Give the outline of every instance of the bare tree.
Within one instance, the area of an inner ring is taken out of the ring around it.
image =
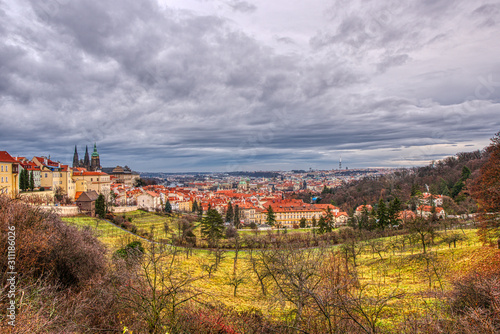
[[[115,284],[115,290],[124,306],[134,312],[145,323],[148,333],[161,333],[165,331],[164,327],[171,329],[176,327],[178,309],[185,303],[202,294],[192,286],[193,282],[199,280],[202,276],[194,276],[192,272],[180,269],[179,250],[173,247],[151,243],[148,248],[136,266],[127,266],[121,261],[116,262],[117,281],[126,282],[126,284]]]

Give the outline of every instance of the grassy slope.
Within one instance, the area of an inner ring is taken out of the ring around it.
[[[404,294],[403,298],[392,301],[383,314],[381,324],[388,329],[396,322],[411,314],[417,314],[427,308],[439,306],[435,295],[450,290],[450,281],[466,268],[473,257],[478,257],[480,245],[477,239],[476,230],[459,231],[467,235],[467,240],[458,242],[456,249],[443,243],[431,247],[427,253],[436,259],[428,265],[418,243],[401,248],[393,249],[389,247],[396,237],[381,239],[382,245],[388,249],[380,254],[373,253],[367,243],[358,259],[358,269],[361,282],[371,284],[373,291],[377,289],[383,294],[389,294],[395,289]],[[196,285],[206,293],[205,298],[218,301],[241,311],[255,311],[279,316],[283,308],[271,292],[267,297],[263,296],[257,281],[250,269],[247,252],[239,252],[238,275],[244,278],[244,282],[238,289],[238,297],[233,297],[233,287],[227,284],[233,270],[234,252],[228,250],[217,272],[213,273],[210,279],[206,278],[196,282]],[[63,218],[78,226],[87,226],[96,229],[101,240],[113,250],[131,240],[130,235],[108,223],[86,217]],[[193,256],[181,255],[180,267],[193,270],[195,275],[204,274],[203,265],[213,262],[213,255],[205,250],[195,250]],[[138,227],[146,229],[154,226],[156,231],[163,231],[163,225],[166,218],[140,211],[136,211],[125,215],[133,218],[132,223]]]

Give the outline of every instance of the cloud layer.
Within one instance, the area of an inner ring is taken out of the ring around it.
[[[460,151],[484,147],[494,133],[500,130],[500,45],[496,42],[500,23],[500,5],[483,1],[386,2],[338,1],[324,8],[316,1],[308,13],[286,2],[228,0],[220,7],[209,1],[199,2],[184,8],[147,1],[118,0],[102,1],[59,0],[39,1],[13,1],[0,2],[0,129],[1,147],[16,155],[48,154],[67,163],[71,162],[74,144],[82,154],[85,145],[97,142],[103,165],[127,164],[137,170],[156,171],[327,168],[335,168],[340,155],[347,166],[413,166]]]

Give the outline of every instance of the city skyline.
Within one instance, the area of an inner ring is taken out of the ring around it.
[[[500,5],[481,1],[440,1],[429,3],[398,2],[388,3],[349,1],[298,3],[232,0],[224,1],[109,1],[105,2],[54,0],[44,2],[8,0],[0,4],[0,128],[2,149],[14,155],[51,155],[52,159],[71,165],[75,145],[80,149],[96,142],[103,166],[129,165],[133,170],[155,172],[320,169],[336,169],[342,155],[342,167],[416,167],[462,151],[482,150],[500,127],[500,62],[497,58],[500,48],[496,42],[500,20]]]

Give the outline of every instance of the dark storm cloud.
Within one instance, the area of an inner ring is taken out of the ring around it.
[[[499,17],[496,4],[462,2],[461,7],[450,1],[428,2],[396,2],[389,5],[376,2],[343,2],[341,10],[330,11],[329,21],[310,39],[309,48],[294,52],[280,52],[280,48],[265,44],[257,33],[251,34],[219,15],[204,15],[157,5],[154,1],[111,0],[103,1],[32,0],[0,3],[0,130],[3,148],[15,155],[49,154],[66,163],[71,162],[74,144],[80,148],[97,142],[104,166],[127,165],[139,170],[217,170],[328,167],[341,156],[354,165],[409,165],[453,153],[471,143],[485,143],[499,127],[500,71],[496,45],[479,43],[481,39],[490,40]],[[252,1],[225,1],[232,10],[257,15],[260,10]],[[299,48],[297,35],[281,33],[272,39],[281,45]]]

